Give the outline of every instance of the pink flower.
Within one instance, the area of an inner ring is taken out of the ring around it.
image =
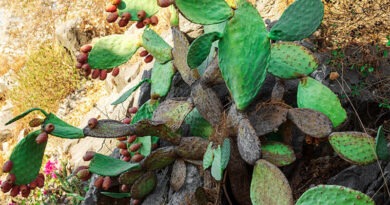
[[[58,162],[57,160],[53,161],[49,160],[48,161],[45,165],[44,169],[44,173],[47,175],[49,175],[53,178],[57,178],[57,177],[55,173],[56,170],[58,170]]]

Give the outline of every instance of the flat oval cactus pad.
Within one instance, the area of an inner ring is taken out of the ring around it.
[[[316,138],[320,138],[327,137],[332,131],[332,123],[327,116],[320,112],[311,109],[301,108],[292,108],[294,109],[289,109],[288,112],[287,118],[293,122],[302,132]]]
[[[210,50],[214,41],[218,40],[222,37],[222,33],[216,32],[210,32],[212,33],[207,33],[200,36],[194,40],[189,48],[189,50],[187,56],[187,63],[189,67],[193,69],[196,68],[201,65],[208,56],[209,56]]]
[[[157,108],[153,114],[153,120],[161,122],[165,124],[173,130],[178,130],[183,122],[188,113],[193,109],[194,105],[191,103],[187,101],[182,101],[173,99],[169,99],[164,101],[157,107]]]
[[[136,181],[133,185],[130,192],[132,197],[137,199],[141,199],[145,197],[151,192],[153,191],[157,184],[157,178],[154,172],[147,172]]]
[[[138,163],[130,163],[117,159],[97,153],[96,153],[91,161],[90,165],[89,166],[89,171],[95,174],[101,175],[104,176],[117,176],[127,171],[140,168],[140,164]]]
[[[295,161],[296,157],[295,156],[294,151],[291,147],[280,142],[272,141],[263,144],[261,148],[262,148],[262,158],[268,161],[277,166],[284,166],[290,164]]]
[[[172,47],[167,43],[153,30],[149,28],[146,28],[142,36],[142,46],[152,55],[153,55],[157,62],[163,64],[171,60],[172,60]]]
[[[193,136],[199,136],[207,139],[212,134],[213,130],[213,128],[210,123],[203,118],[203,115],[202,117],[197,109],[198,108],[194,108],[186,117],[184,122],[190,126],[190,135]]]
[[[133,55],[140,46],[140,39],[125,35],[109,35],[111,36],[102,37],[94,44],[92,49],[88,56],[88,63],[92,69],[110,69],[121,65],[125,63],[130,60]]]
[[[131,14],[131,20],[136,21],[138,21],[137,13],[141,10],[143,10],[146,12],[146,16],[149,17],[157,13],[160,7],[157,5],[157,1],[155,0],[141,0],[143,1],[137,0],[121,0],[121,2],[118,6],[118,13],[120,17],[123,13],[128,12]]]
[[[13,150],[11,154],[10,159],[13,163],[12,169],[9,173],[15,174],[16,178],[15,184],[18,185],[27,184],[35,180],[39,173],[42,163],[42,161],[47,141],[39,144],[35,141],[36,137],[41,133],[40,129],[29,134],[19,142]]]
[[[165,97],[168,93],[170,90],[173,77],[176,71],[173,65],[173,61],[169,61],[164,64],[161,64],[157,62],[155,62],[152,70],[151,79],[151,96],[153,99],[157,99],[161,97]]]
[[[83,130],[79,128],[73,126],[69,124],[62,120],[52,113],[51,113],[49,114],[48,114],[42,125],[44,127],[45,125],[50,123],[54,125],[55,127],[55,129],[50,134],[57,137],[70,139],[74,139],[83,138],[84,136]]]

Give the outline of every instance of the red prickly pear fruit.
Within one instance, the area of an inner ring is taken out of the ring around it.
[[[82,64],[86,63],[88,59],[88,55],[85,53],[80,53],[76,58],[78,62]]]
[[[161,7],[164,8],[169,6],[173,4],[173,1],[171,0],[157,0],[157,4]]]
[[[39,177],[34,181],[36,181],[37,187],[42,188],[44,187],[44,179],[43,178],[39,178]]]
[[[125,136],[121,136],[123,137],[119,137],[115,138],[119,141],[122,141],[127,140],[127,137]]]
[[[10,184],[14,184],[15,180],[16,182],[16,178],[15,174],[8,174],[6,178],[6,182],[8,182]]]
[[[131,201],[131,205],[140,205],[141,204],[141,200],[139,199],[132,199]]]
[[[97,79],[100,75],[100,70],[98,69],[94,69],[92,72],[91,78],[93,79]]]
[[[135,114],[138,110],[138,108],[136,107],[132,107],[128,109],[128,112],[131,114]]]
[[[13,162],[9,160],[5,162],[2,168],[2,170],[5,174],[6,173],[10,172],[13,166]]]
[[[45,180],[45,177],[43,173],[39,173],[37,177],[37,178],[41,178],[41,179]]]
[[[126,184],[122,184],[120,188],[120,192],[122,192],[127,193],[125,192],[130,192],[130,187],[127,185]]]
[[[137,16],[139,20],[141,20],[145,19],[146,15],[146,12],[144,10],[140,10],[139,12],[138,10]]]
[[[106,79],[107,75],[107,70],[101,70],[100,74],[99,79],[103,81],[104,80]]]
[[[140,52],[140,56],[143,57],[147,56],[149,54],[148,51],[144,50]]]
[[[137,136],[136,135],[132,135],[127,138],[127,142],[130,144],[134,142],[137,138]]]
[[[30,189],[27,185],[22,185],[20,186],[20,190],[22,197],[23,197],[27,198],[29,195],[31,190]]]
[[[112,69],[107,69],[107,73],[111,73],[113,69],[111,68]]]
[[[78,175],[76,174],[81,170],[85,169],[89,169],[89,166],[80,166],[76,168],[73,172],[74,175]]]
[[[124,27],[128,25],[129,21],[130,20],[123,19],[121,18],[118,23],[119,28],[120,27]]]
[[[128,12],[126,12],[122,14],[121,18],[125,20],[130,21],[131,19],[131,14]]]
[[[6,181],[4,181],[3,183],[2,181],[1,188],[2,192],[5,193],[9,192],[12,188],[13,187],[12,184],[11,184]]]
[[[100,176],[95,180],[94,185],[95,187],[99,189],[103,187],[102,186],[104,179],[102,176]]]
[[[90,171],[87,169],[83,169],[79,171],[76,176],[81,180],[84,181],[88,181],[86,180],[90,179],[91,175]]]
[[[107,5],[105,8],[105,11],[108,12],[113,13],[111,12],[116,12],[117,10],[117,6],[112,4],[111,5]]]
[[[127,149],[127,144],[125,142],[121,142],[121,141],[117,143],[117,148],[122,149]]]
[[[126,149],[121,149],[120,153],[124,156],[126,157],[130,157],[130,154],[128,150]]]
[[[128,156],[124,156],[122,159],[123,161],[128,162],[132,159]]]
[[[50,134],[55,128],[55,126],[51,123],[49,123],[45,125],[44,130],[46,133]]]
[[[42,125],[42,124],[44,121],[44,119],[39,118],[35,118],[33,119],[29,122],[29,126],[32,127],[37,127],[41,125]]]
[[[157,143],[153,143],[155,144],[152,144],[152,150],[154,150],[158,148],[158,144]]]
[[[117,12],[112,12],[114,13],[110,13],[107,17],[106,19],[108,23],[112,23],[116,21],[117,20],[119,16]]]
[[[145,26],[142,21],[138,21],[136,24],[136,27],[140,29],[144,27]]]
[[[123,119],[122,122],[122,123],[126,124],[130,124],[131,120],[132,119],[127,117]]]
[[[151,25],[156,26],[157,25],[159,21],[157,16],[153,16],[149,19],[151,20]]]
[[[81,69],[85,71],[90,70],[91,70],[91,68],[89,64],[87,63],[85,64],[83,64],[81,68]]]
[[[10,195],[12,197],[16,197],[20,192],[20,187],[18,186],[13,186],[11,190]]]
[[[104,177],[104,179],[102,185],[102,189],[104,190],[108,190],[110,188],[112,181],[110,177],[108,176]]]
[[[90,118],[88,121],[88,127],[91,129],[95,128],[97,126],[98,122],[99,121],[95,118]]]
[[[149,55],[145,57],[144,60],[145,63],[151,63],[149,62],[153,61],[153,56],[151,55]]]
[[[133,155],[131,159],[132,162],[140,162],[143,158],[144,160],[144,156],[138,153],[134,155]]]
[[[35,189],[37,186],[37,180],[35,180],[31,182],[30,183],[29,185],[30,189]]]
[[[92,160],[92,159],[96,153],[93,151],[87,151],[83,157],[84,162],[85,161],[89,161]]]
[[[88,44],[81,46],[80,51],[81,52],[85,53],[89,53],[92,49],[92,45]]]
[[[121,0],[111,0],[111,3],[114,5],[119,5],[121,2]]]
[[[135,152],[140,149],[140,148],[142,144],[140,143],[134,143],[136,144],[132,144],[129,149],[130,149],[131,152]]]
[[[87,77],[91,74],[91,69],[88,65],[88,67],[85,68],[87,69],[83,69],[84,73],[84,76]]]
[[[112,72],[112,76],[114,77],[118,76],[118,75],[120,71],[121,70],[117,67],[115,68],[114,68]]]
[[[149,18],[145,18],[143,21],[144,26],[145,25],[147,25],[151,24],[151,19]]]
[[[75,66],[77,69],[82,69],[80,68],[84,65],[82,63],[78,62],[77,62]]]
[[[48,138],[48,134],[45,132],[41,132],[37,137],[35,140],[37,144],[39,144],[47,142]]]

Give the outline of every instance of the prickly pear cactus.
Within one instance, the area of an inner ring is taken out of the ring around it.
[[[209,56],[210,50],[213,44],[213,42],[218,40],[223,37],[222,33],[216,32],[212,32],[210,33],[206,33],[200,36],[192,42],[191,46],[189,48],[187,56],[187,63],[189,67],[193,69],[196,68],[202,64],[206,59]]]
[[[120,17],[123,13],[127,12],[131,14],[131,20],[135,21],[139,20],[137,16],[137,14],[140,10],[144,10],[146,13],[146,17],[149,17],[157,13],[160,7],[157,5],[157,1],[155,0],[141,0],[143,1],[135,0],[121,0],[121,2],[118,6],[118,13]]]
[[[328,205],[343,204],[366,205],[375,205],[374,201],[368,196],[360,192],[346,187],[334,185],[319,185],[308,190],[300,197],[296,203],[296,205],[311,205],[315,204]]]
[[[153,114],[153,120],[162,122],[172,129],[174,130],[178,130],[183,122],[188,113],[193,109],[194,105],[191,103],[187,101],[178,100],[172,99],[168,99],[160,104]]]
[[[144,119],[152,119],[153,115],[153,113],[157,108],[159,104],[159,102],[155,100],[149,100],[143,104],[139,109],[136,114],[132,119],[131,124],[137,123],[138,122]]]
[[[168,93],[171,87],[171,83],[174,75],[176,71],[173,65],[173,61],[169,61],[164,64],[161,64],[157,62],[155,62],[152,70],[151,79],[151,98],[153,99],[157,99],[161,97],[165,97]]]
[[[341,158],[351,163],[361,165],[365,165],[373,162],[377,160],[377,157],[375,151],[375,139],[368,135],[364,133],[356,132],[333,132],[329,137],[329,141],[333,148]]]
[[[49,115],[48,114],[47,112],[42,109],[38,108],[32,108],[18,115],[6,123],[5,125],[8,125],[14,122],[19,120],[20,119],[21,119],[29,114],[34,111],[39,111],[45,116]]]
[[[202,117],[196,107],[186,116],[185,120],[185,124],[188,124],[190,127],[190,135],[193,136],[199,136],[207,139],[212,133],[213,132],[213,128],[209,122],[207,121]]]
[[[136,170],[140,168],[140,164],[138,163],[130,163],[117,159],[110,157],[97,153],[96,153],[93,158],[89,166],[89,171],[96,174],[104,176],[117,176],[124,172],[129,171],[134,169]]]
[[[143,198],[153,191],[157,184],[157,178],[154,172],[147,172],[136,181],[133,185],[130,192],[132,197],[137,199],[141,199]]]
[[[168,44],[153,30],[149,28],[146,28],[142,36],[142,45],[149,53],[155,57],[156,61],[162,64],[163,64],[171,60],[172,60],[172,47]]]
[[[124,102],[129,98],[127,97],[130,97],[132,93],[138,89],[143,83],[151,83],[151,80],[149,79],[145,79],[141,81],[138,84],[131,88],[120,96],[117,100],[110,104],[113,105],[117,105]]]
[[[387,146],[388,142],[383,130],[383,126],[380,126],[378,129],[376,139],[376,153],[379,159],[382,160],[389,160],[390,158],[390,154],[389,149]]]
[[[248,2],[245,2],[235,10],[235,14],[232,19],[231,18],[227,24],[223,37],[219,42],[219,63],[222,75],[238,109],[243,110],[254,100],[262,85],[266,75],[266,71],[268,60],[270,53],[270,42],[267,36],[267,32],[263,20],[256,9]]]
[[[295,161],[296,157],[295,158],[294,150],[289,146],[279,142],[274,141],[270,141],[262,145],[262,158],[268,161],[277,166],[284,166],[290,164]]]
[[[47,116],[43,123],[43,127],[48,124],[50,123],[54,125],[56,127],[55,128],[50,134],[57,137],[70,139],[74,139],[83,138],[84,136],[83,130],[82,130],[67,123],[59,118],[55,115],[51,113],[47,115]]]

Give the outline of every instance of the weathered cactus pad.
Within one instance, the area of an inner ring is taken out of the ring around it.
[[[281,103],[267,103],[265,104],[260,104],[255,112],[253,112],[249,113],[249,118],[258,136],[261,136],[277,130],[279,126],[287,120],[287,117],[288,107]]]
[[[12,152],[9,160],[13,162],[13,165],[10,173],[15,174],[16,178],[15,184],[18,185],[27,184],[31,182],[37,178],[40,169],[42,164],[42,161],[47,141],[43,143],[37,144],[35,140],[38,135],[40,134],[40,130],[38,130],[30,133],[18,143]]]
[[[134,169],[138,170],[140,168],[140,164],[138,163],[130,163],[117,159],[110,157],[97,153],[96,153],[91,161],[89,169],[89,171],[95,174],[101,175],[104,176],[117,176],[127,171],[133,170]]]
[[[159,104],[159,101],[155,100],[149,100],[146,102],[140,107],[135,115],[132,119],[131,124],[133,124],[139,121],[146,119],[152,119],[153,115],[153,113],[157,108]]]
[[[206,33],[200,36],[192,42],[187,55],[187,63],[189,67],[193,69],[196,68],[201,65],[208,56],[209,56],[210,50],[214,41],[218,40],[222,37],[222,33],[216,32],[212,32],[210,33]]]
[[[276,40],[291,41],[300,40],[309,36],[315,31],[320,24],[322,20],[324,13],[324,7],[321,0],[297,0],[286,9],[283,14],[279,20],[271,29],[269,36],[271,39]]]
[[[156,61],[162,64],[163,64],[171,60],[172,60],[172,47],[167,43],[153,30],[149,28],[146,28],[142,36],[142,46],[151,54],[155,57]]]
[[[170,142],[176,145],[179,144],[181,138],[180,134],[179,134],[162,123],[155,122],[148,120],[143,120],[139,122],[138,122],[135,127],[135,134],[139,136],[146,135],[159,137],[159,138]]]
[[[173,65],[173,61],[169,61],[164,64],[161,64],[157,62],[155,62],[152,70],[151,79],[152,82],[151,87],[151,96],[154,100],[161,97],[165,97],[168,93],[171,87],[171,85],[172,79],[176,71]]]
[[[83,138],[84,136],[83,130],[79,128],[73,126],[67,123],[59,118],[55,115],[51,113],[49,114],[48,114],[42,125],[43,127],[48,124],[50,123],[54,125],[55,128],[50,134],[57,137],[70,139],[74,139]]]
[[[260,159],[261,155],[261,146],[260,141],[254,129],[250,123],[248,119],[242,119],[239,124],[238,127],[238,132],[237,143],[239,152],[242,158],[249,164],[254,165],[257,160]]]
[[[114,120],[110,120],[104,119],[106,120],[99,120],[96,126],[92,129],[87,126],[83,129],[85,136],[88,136],[102,138],[106,138],[108,137],[113,138],[130,135],[133,130],[130,126],[119,121]]]
[[[296,78],[308,75],[318,68],[318,64],[316,58],[311,54],[309,50],[302,46],[289,42],[283,42],[277,43],[272,45],[271,50],[271,55],[268,70],[269,73],[280,78],[289,79]]]
[[[135,169],[135,170],[128,171],[123,173],[119,175],[118,179],[119,183],[123,184],[132,185],[138,178],[142,176],[145,172],[144,170],[139,170]]]
[[[264,81],[266,74],[267,63],[270,55],[270,42],[267,36],[267,32],[263,20],[256,9],[248,2],[244,2],[235,11],[235,15],[229,21],[226,27],[223,38],[219,42],[219,63],[222,75],[238,109],[241,110],[245,109],[254,99],[257,95]]]
[[[336,95],[327,87],[312,78],[308,77],[300,81],[298,86],[297,99],[297,103],[299,108],[309,108],[321,112],[327,116],[332,122],[334,127],[339,126],[347,117],[347,113],[341,105],[340,101]]]
[[[180,188],[184,185],[186,177],[186,165],[184,160],[180,159],[179,159],[177,160],[176,160],[174,164],[173,164],[171,176],[170,180],[170,184],[174,191],[179,191]]]
[[[108,192],[100,192],[101,194],[112,198],[119,199],[126,198],[130,198],[131,196],[131,194],[129,193],[124,193]]]
[[[143,10],[146,12],[146,16],[149,17],[158,12],[159,8],[160,8],[157,4],[157,0],[141,0],[143,1],[137,0],[121,0],[121,2],[118,6],[118,13],[120,17],[123,13],[128,12],[131,14],[131,20],[136,21],[138,21],[137,13],[141,10]]]
[[[378,129],[376,137],[376,153],[379,159],[382,160],[389,160],[390,158],[390,152],[388,147],[387,146],[388,142],[387,138],[386,138],[383,130],[383,126],[380,126]]]
[[[153,121],[158,121],[164,123],[169,127],[174,130],[175,130],[179,129],[184,120],[188,113],[192,110],[194,105],[191,103],[187,101],[182,101],[173,99],[169,99],[164,101],[163,101],[156,110],[153,115]]]
[[[295,161],[296,157],[295,158],[294,150],[289,146],[279,142],[274,141],[270,141],[263,144],[261,148],[262,148],[262,158],[266,160],[279,167],[284,166],[290,164]]]
[[[354,164],[361,165],[365,165],[373,162],[377,160],[377,157],[375,151],[375,139],[368,135],[364,133],[358,132],[333,132],[329,137],[329,141],[335,151],[340,157],[349,162]]]
[[[202,159],[208,145],[209,141],[199,137],[182,137],[179,146],[176,146],[175,149],[176,154],[181,157],[187,159],[197,160],[201,160]]]
[[[189,20],[194,23],[203,24],[215,24],[226,20],[233,15],[233,10],[229,6],[224,0],[176,0],[175,3],[181,13]]]
[[[261,159],[256,162],[253,173],[252,178],[250,194],[251,200],[253,205],[269,205],[273,204],[282,205],[293,205],[293,200],[292,191],[289,185],[288,181],[282,172],[274,165],[266,160]]]
[[[197,109],[198,108],[195,108],[186,116],[185,121],[186,124],[190,125],[190,135],[193,136],[199,136],[207,139],[212,133],[213,131],[211,124],[202,117]]]
[[[163,147],[158,149],[154,151],[148,156],[143,160],[141,164],[146,170],[151,171],[163,168],[171,164],[176,160],[177,156],[173,147],[171,146],[169,147]]]
[[[299,108],[295,108],[293,109],[289,109],[288,112],[287,118],[293,122],[301,131],[313,137],[320,138],[327,137],[332,131],[332,123],[327,116],[320,112],[311,109]]]
[[[131,36],[123,35],[112,35],[100,38],[94,45],[88,56],[88,63],[91,68],[98,69],[110,69],[116,67],[125,63],[129,60],[140,46],[141,44],[139,39]]]
[[[334,185],[319,185],[308,190],[300,197],[296,203],[296,205],[311,205],[315,204],[328,205],[342,204],[365,205],[375,205],[374,201],[368,196],[358,191],[346,187]]]
[[[145,197],[150,193],[153,191],[157,184],[157,178],[154,172],[147,172],[136,181],[133,185],[130,192],[133,199],[134,198],[138,199],[142,199]]]

